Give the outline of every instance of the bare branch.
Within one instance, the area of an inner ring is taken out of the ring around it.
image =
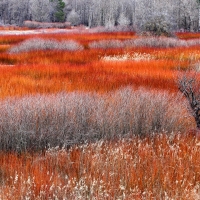
[[[191,110],[196,122],[197,128],[200,129],[200,92],[198,88],[199,84],[200,84],[195,73],[195,76],[188,73],[187,73],[178,78],[178,87],[180,92],[185,96],[189,103]]]

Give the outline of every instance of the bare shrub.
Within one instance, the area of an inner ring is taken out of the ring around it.
[[[118,40],[99,40],[101,41],[96,41],[89,43],[89,47],[92,48],[106,49],[113,48],[123,48],[124,46],[122,41]]]
[[[135,30],[136,29],[132,26],[118,25],[119,26],[114,26],[110,27],[106,26],[100,26],[94,27],[90,29],[89,30],[90,33],[105,33],[120,32],[134,32]]]
[[[163,37],[154,37],[150,36],[148,37],[141,37],[134,39],[122,40],[124,41],[116,40],[104,40],[96,41],[89,43],[89,47],[92,48],[100,48],[104,49],[113,48],[124,48],[143,47],[148,47],[165,48],[184,47],[196,46],[200,45],[200,39],[184,40],[179,39],[175,38]]]
[[[151,47],[166,48],[181,47],[185,47],[196,46],[200,45],[200,39],[199,39],[183,40],[175,38],[159,37],[141,37],[143,38],[139,38],[130,40],[125,40],[124,43],[125,43],[124,46],[129,47],[127,46],[134,47]]]
[[[187,100],[189,104],[191,113],[193,116],[195,120],[197,129],[200,130],[200,91],[199,89],[200,83],[197,77],[193,74],[188,72],[189,73],[187,73],[183,75],[178,77],[178,87],[180,91],[185,97]]]
[[[155,47],[162,48],[179,47],[186,47],[188,46],[188,42],[174,38],[158,37],[141,37],[143,38],[139,38],[130,40],[126,40],[125,42],[125,46],[134,47]]]
[[[55,23],[42,22],[32,21],[24,21],[23,25],[28,28],[34,29],[39,28],[70,28],[71,26],[70,22],[58,23],[59,22]]]
[[[75,93],[63,93],[47,96],[43,95],[29,96],[17,99],[8,99],[0,102],[0,110],[1,114],[0,123],[0,150],[13,151],[19,152],[29,150],[43,150],[50,147],[61,146],[68,146],[74,144],[83,143],[87,141],[95,141],[101,139],[111,139],[132,134],[135,135],[144,136],[156,132],[161,132],[165,131],[169,133],[173,131],[185,131],[192,126],[191,119],[185,105],[177,96],[162,92],[155,92],[142,89],[135,91],[129,88],[125,88],[118,91],[106,94],[102,96],[95,94],[73,92]]]
[[[62,41],[59,42],[59,41],[52,39],[44,40],[46,39],[36,38],[32,38],[34,39],[29,39],[9,49],[9,53],[14,53],[27,52],[37,50],[63,50],[72,51],[83,50],[83,46],[75,41],[74,40]]]
[[[62,50],[75,51],[83,50],[84,48],[82,45],[77,42],[73,40],[70,40],[66,41],[60,42],[59,50]]]

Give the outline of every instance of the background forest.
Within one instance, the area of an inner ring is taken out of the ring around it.
[[[32,20],[42,22],[60,22],[69,21],[73,25],[77,25],[82,24],[91,27],[101,26],[112,27],[118,25],[131,25],[136,29],[140,29],[148,23],[157,20],[162,20],[162,22],[166,22],[168,27],[172,30],[199,31],[200,14],[200,2],[196,0],[167,0],[163,1],[157,0],[103,0],[99,1],[93,0],[16,0],[0,0],[0,23],[2,24],[22,25],[25,20]]]

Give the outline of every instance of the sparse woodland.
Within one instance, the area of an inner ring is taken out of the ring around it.
[[[200,44],[200,34],[196,33],[199,29],[199,2],[191,0],[168,1],[130,0],[123,1],[111,0],[104,1],[62,0],[30,0],[8,1],[0,0],[0,125],[0,200],[22,200],[26,199],[35,200],[54,200],[58,199],[87,200],[143,200],[159,199],[170,200],[195,200],[200,199],[200,135],[199,127],[200,115],[199,110],[200,100],[199,96]],[[31,32],[27,35],[28,28],[21,27],[26,20],[47,23],[62,23],[68,21],[77,28],[62,28],[54,32],[50,29],[38,32]],[[80,24],[88,26],[83,28]]]

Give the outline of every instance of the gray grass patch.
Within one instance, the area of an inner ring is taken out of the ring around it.
[[[32,38],[34,39],[30,39],[26,40],[19,44],[15,46],[10,48],[8,52],[11,53],[17,53],[33,51],[42,50],[53,50],[72,51],[79,51],[84,49],[82,45],[77,42],[73,40],[61,41],[59,41],[52,39]]]
[[[12,150],[16,151],[37,150],[42,150],[52,147],[58,146],[62,147],[71,145],[97,141],[101,139],[110,139],[132,135],[138,135],[142,137],[154,133],[159,133],[165,131],[166,133],[179,132],[185,132],[194,125],[193,120],[188,111],[184,101],[180,101],[180,97],[164,92],[157,92],[140,89],[135,91],[130,88],[125,88],[120,90],[102,95],[87,93],[74,92],[70,93],[61,93],[53,95],[40,95],[9,99],[0,102],[0,111],[1,115],[0,122],[0,150]]]

